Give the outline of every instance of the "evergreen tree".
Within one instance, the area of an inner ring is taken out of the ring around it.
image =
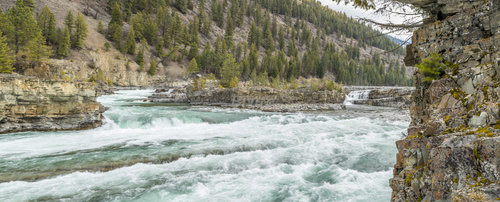
[[[136,57],[136,61],[139,66],[139,70],[140,72],[144,72],[144,51],[141,49],[140,49]]]
[[[187,1],[185,0],[175,0],[175,6],[180,12],[185,13],[187,12]]]
[[[231,50],[232,50],[234,43],[233,45],[233,40],[234,28],[231,16],[229,15],[228,14],[226,26],[224,39],[226,43],[226,47]]]
[[[120,24],[113,23],[108,29],[108,33],[110,34],[111,39],[114,43],[117,48],[117,49],[121,49],[122,31],[122,26],[118,25]]]
[[[60,56],[64,56],[64,57],[69,55],[69,51],[71,43],[71,38],[68,27],[66,27],[63,34],[62,35],[59,39],[57,51],[57,55]]]
[[[121,9],[118,3],[119,2],[115,2],[112,9],[111,22],[110,20],[109,24],[117,24],[121,26],[123,25],[123,21]]]
[[[279,33],[279,48],[280,50],[284,50],[285,42],[284,36],[283,27],[281,27]]]
[[[274,40],[272,36],[270,28],[268,27],[264,33],[264,38],[262,46],[268,51],[274,51]]]
[[[199,72],[198,66],[197,62],[195,58],[193,58],[190,62],[187,69],[188,74],[190,74],[191,75]]]
[[[83,48],[83,43],[86,38],[87,38],[88,34],[88,29],[87,24],[84,17],[80,12],[77,16],[75,23],[75,32],[73,36],[72,37],[72,46],[75,47],[79,48]]]
[[[122,27],[123,23],[121,10],[119,5],[118,2],[114,2],[114,3],[112,11],[111,20],[108,25],[108,35],[114,43],[117,48],[121,50],[121,46],[122,32],[123,32]]]
[[[7,17],[10,23],[10,29],[5,31],[6,37],[9,43],[13,48],[15,54],[17,55],[21,51],[25,49],[29,42],[33,40],[39,32],[39,28],[35,19],[33,13],[31,9],[25,6],[23,0],[17,0],[16,5],[12,8],[8,10]]]
[[[38,63],[52,55],[52,50],[49,46],[45,45],[46,43],[45,39],[44,39],[40,30],[38,30],[35,34],[34,39],[30,40],[28,44],[22,52],[26,55],[27,61],[30,62]]]
[[[37,14],[37,20],[39,28],[42,30],[42,34],[45,38],[49,44],[54,44],[56,41],[56,23],[54,14],[52,13],[48,7],[49,6],[45,6],[40,13]]]
[[[226,53],[223,57],[223,61],[222,66],[220,72],[220,84],[224,87],[230,87],[231,79],[232,81],[234,77],[239,78],[240,74],[240,69],[234,58],[232,54]]]
[[[7,45],[6,39],[2,32],[0,30],[0,73],[12,73],[14,69],[12,65],[14,58],[12,53],[10,49]]]
[[[249,56],[248,62],[249,60],[249,64],[250,72],[253,72],[257,70],[257,67],[259,67],[259,59],[257,49],[255,44],[252,44],[250,50]]]
[[[260,33],[259,29],[253,21],[248,35],[248,40],[247,40],[249,45],[255,44],[258,45],[260,44]]]
[[[135,32],[132,26],[127,36],[125,47],[126,51],[130,54],[133,55],[135,54],[136,46],[135,36]]]
[[[99,33],[104,34],[105,33],[104,26],[101,20],[100,22],[99,20],[97,29]]]
[[[155,59],[152,59],[150,63],[150,67],[148,71],[148,74],[152,76],[154,76],[156,74],[157,66]]]
[[[211,9],[212,13],[212,17],[213,21],[215,21],[218,27],[223,28],[224,24],[224,14],[223,5],[217,0],[216,0],[212,2],[212,7]]]
[[[69,11],[68,11],[67,15],[66,15],[64,23],[67,28],[68,28],[70,35],[72,35],[73,31],[74,23],[75,19],[73,18],[75,18],[71,10]]]

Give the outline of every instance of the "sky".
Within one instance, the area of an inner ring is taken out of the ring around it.
[[[400,16],[394,15],[390,16],[390,17],[374,13],[374,10],[364,10],[360,8],[356,8],[351,5],[345,5],[343,1],[338,4],[330,0],[318,0],[323,5],[327,6],[332,9],[340,12],[344,12],[348,16],[352,17],[356,19],[361,18],[365,18],[374,20],[378,22],[389,22],[389,21],[393,23],[398,24],[402,23],[404,19]],[[397,38],[405,40],[412,35],[408,31],[403,33],[391,33],[390,35]],[[380,30],[383,31],[385,30]]]

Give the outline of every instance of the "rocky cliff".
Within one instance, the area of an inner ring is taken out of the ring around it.
[[[398,1],[412,4],[427,11],[431,14],[425,25],[414,32],[413,43],[407,47],[407,56],[405,62],[409,65],[413,65],[435,52],[441,54],[444,59],[456,65],[446,70],[446,74],[440,79],[435,80],[430,83],[421,82],[421,74],[416,74],[416,91],[413,95],[410,109],[412,121],[406,138],[397,142],[397,162],[394,167],[394,176],[390,182],[393,192],[392,201],[484,201],[500,199],[500,126],[499,118],[500,96],[500,0],[399,0]]]
[[[77,82],[57,81],[43,80],[33,77],[0,74],[0,133],[28,131],[67,130],[86,129],[93,128],[101,125],[103,107],[95,100],[96,96],[96,88],[94,84],[87,82]]]

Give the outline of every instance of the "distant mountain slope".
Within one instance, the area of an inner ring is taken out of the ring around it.
[[[393,42],[399,45],[400,45],[404,46],[409,45],[411,44],[411,40],[407,40],[409,41],[404,40],[388,35],[385,36],[390,39]]]
[[[88,39],[84,43],[85,48],[71,51],[69,57],[55,57],[61,59],[53,59],[52,64],[64,70],[66,75],[74,79],[91,80],[101,83],[120,85],[149,85],[186,77],[189,64],[196,64],[196,68],[191,71],[207,74],[213,73],[220,78],[224,71],[223,64],[231,61],[227,58],[235,58],[233,65],[239,73],[240,81],[262,78],[288,80],[300,77],[327,77],[346,84],[367,85],[407,85],[412,82],[405,76],[407,71],[402,62],[404,50],[400,49],[395,52],[385,52],[399,46],[386,37],[374,37],[378,32],[342,14],[335,12],[313,0],[117,0],[98,0],[94,1],[78,0],[36,0],[36,12],[40,12],[42,7],[47,5],[54,14],[59,28],[64,29],[63,21],[68,11],[84,13],[89,29]],[[3,9],[13,7],[14,0],[0,2]],[[148,74],[152,60],[156,68],[156,72]],[[113,10],[121,16],[113,21]],[[103,30],[98,30],[98,23],[102,22]],[[111,48],[107,51],[106,44],[111,44]],[[132,43],[135,49],[130,48]]]

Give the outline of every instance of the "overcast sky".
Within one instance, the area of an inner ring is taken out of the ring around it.
[[[372,19],[378,22],[389,22],[389,21],[393,23],[398,24],[402,23],[403,21],[402,17],[398,16],[391,16],[391,17],[374,14],[374,10],[365,10],[358,8],[353,7],[355,6],[349,5],[345,5],[342,0],[341,3],[337,4],[338,3],[331,1],[333,0],[317,0],[320,2],[324,5],[327,6],[332,9],[340,12],[344,12],[347,15],[356,19],[359,18],[365,18]],[[406,33],[402,33],[390,34],[390,35],[404,40],[408,37],[411,36],[411,33],[405,32]]]

